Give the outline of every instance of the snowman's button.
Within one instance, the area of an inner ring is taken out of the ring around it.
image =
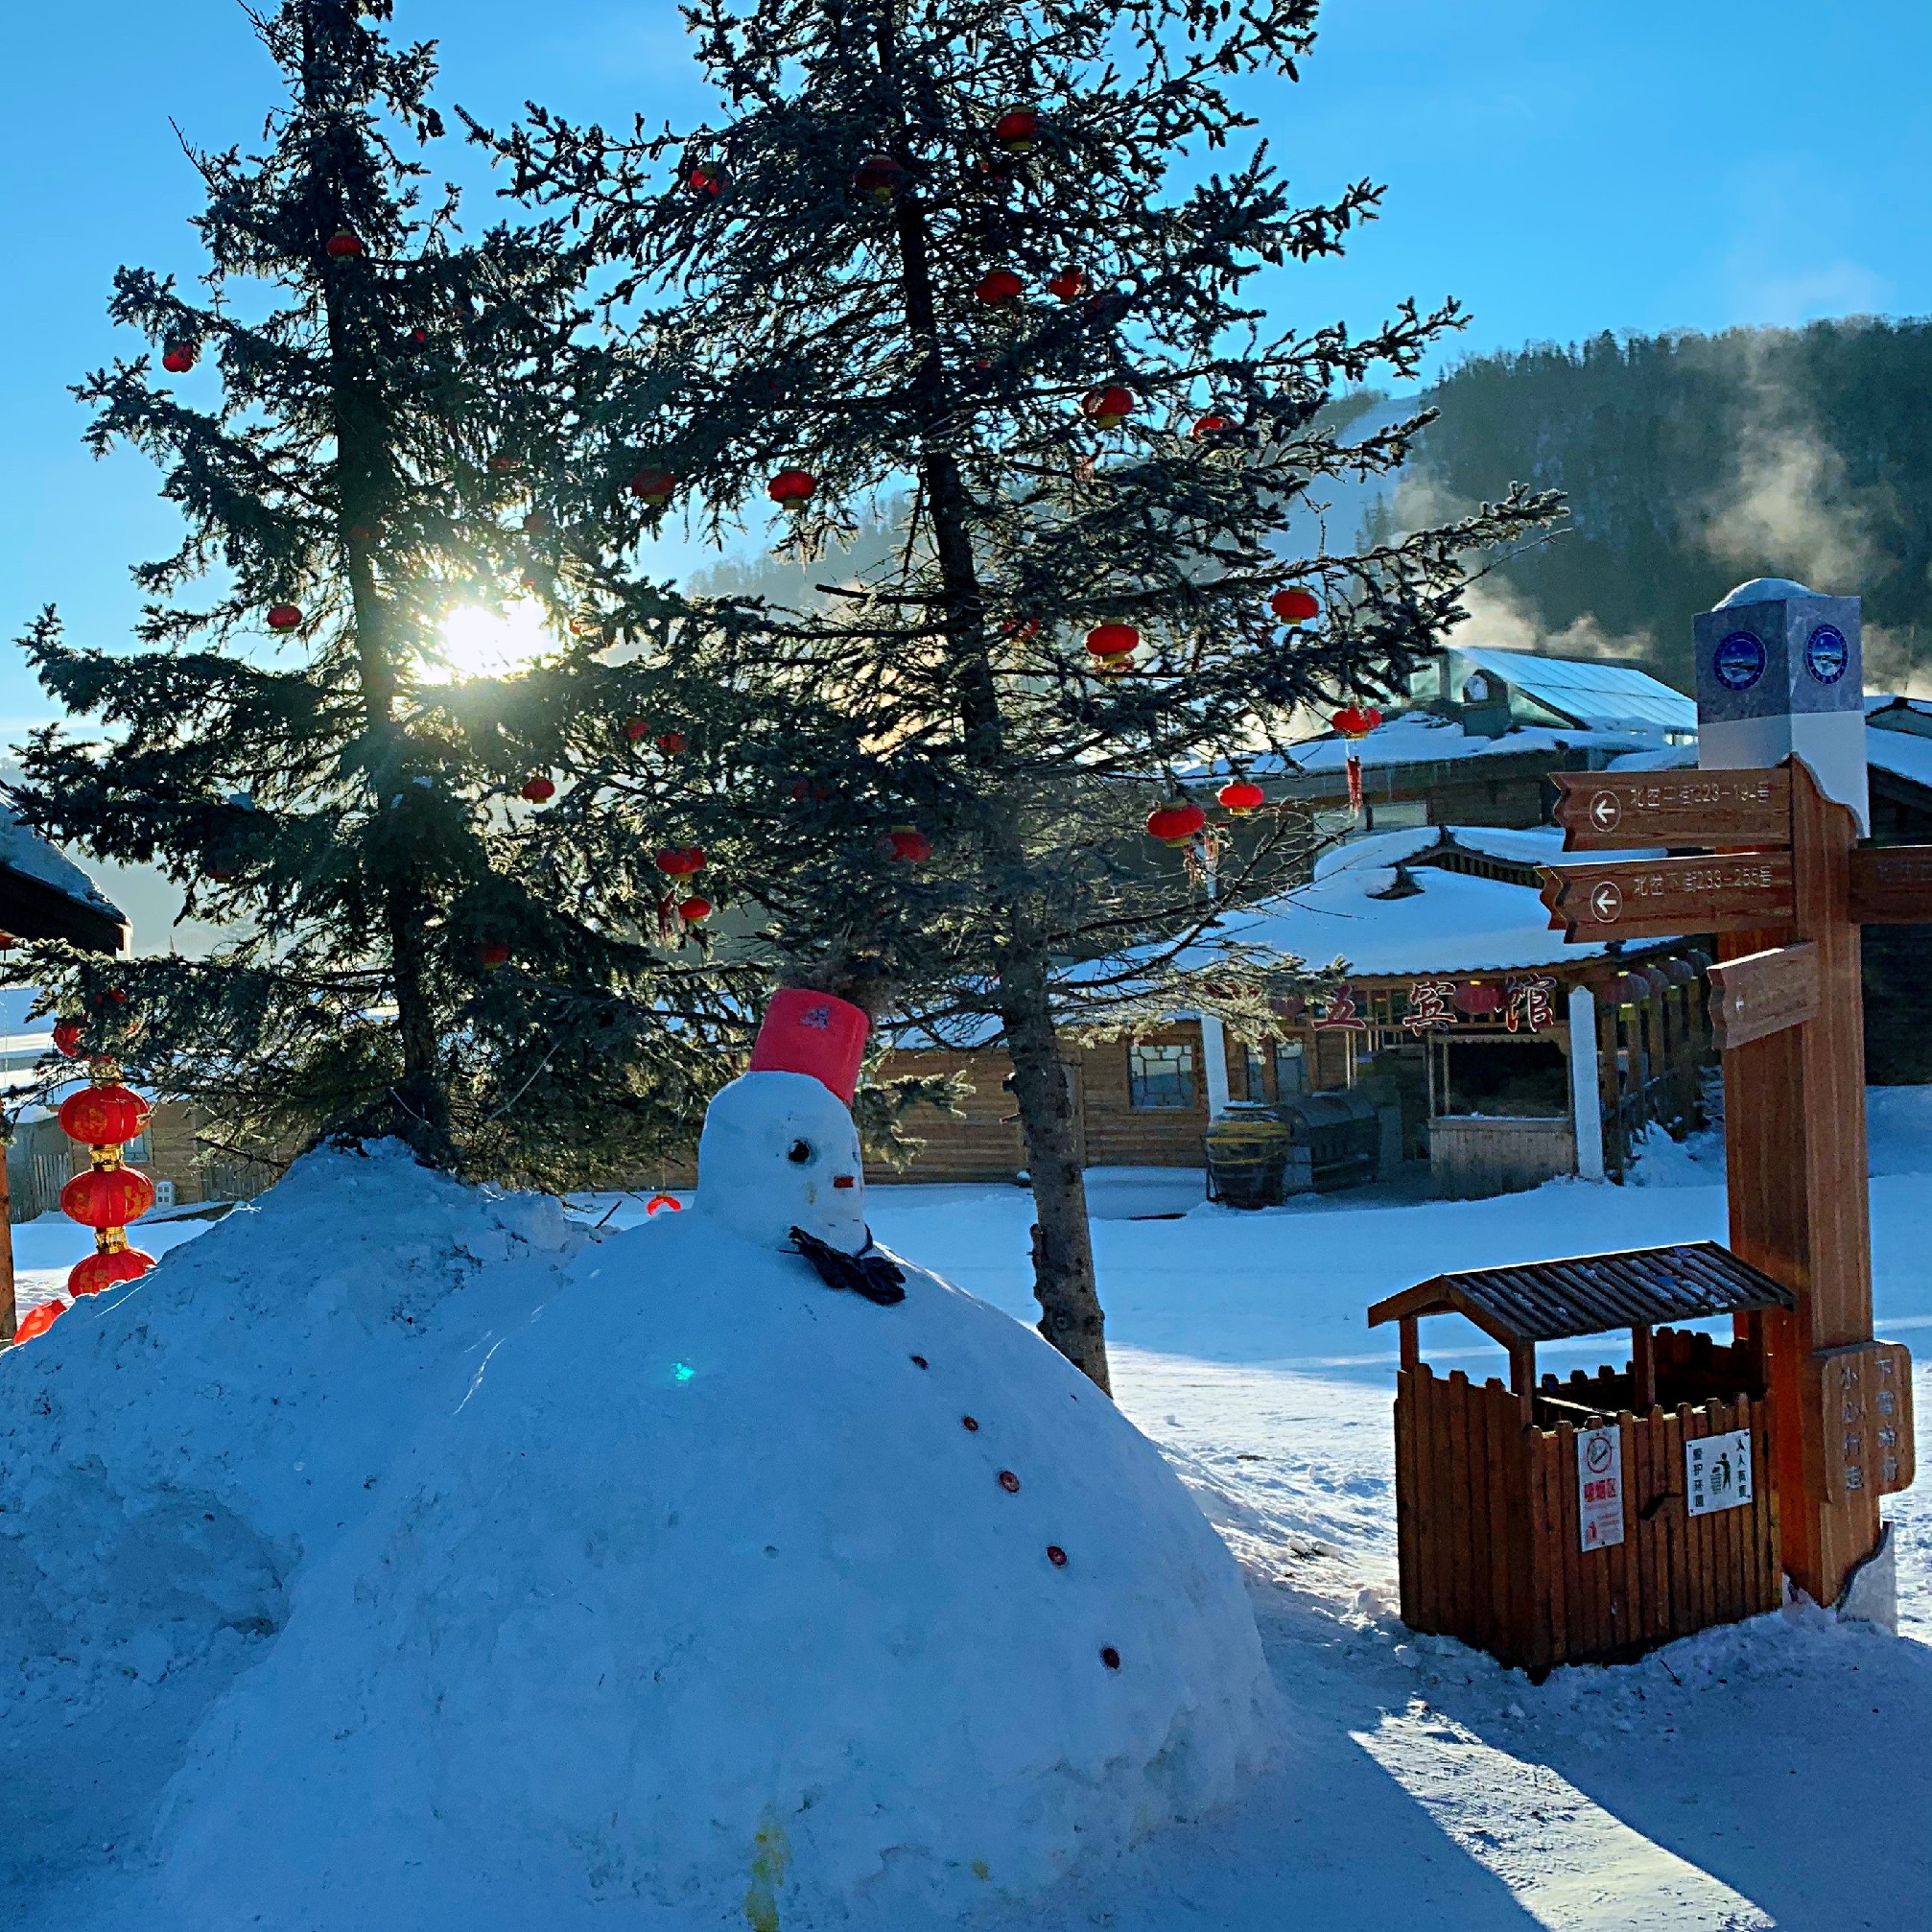
[[[979,1425],[976,1418],[969,1414],[961,1417],[961,1425],[968,1432],[978,1432]]]
[[[1021,1481],[1017,1474],[1009,1470],[1002,1470],[999,1474],[998,1479],[1001,1487],[1008,1494],[1017,1494],[1021,1487]]]
[[[1055,1567],[1065,1567],[1070,1560],[1064,1548],[1056,1544],[1048,1544],[1046,1553],[1048,1560]]]

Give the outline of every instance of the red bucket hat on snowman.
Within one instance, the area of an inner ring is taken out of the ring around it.
[[[749,1063],[749,1072],[776,1071],[808,1074],[818,1080],[850,1108],[870,1024],[860,1006],[824,993],[788,987],[777,992],[766,1008]]]

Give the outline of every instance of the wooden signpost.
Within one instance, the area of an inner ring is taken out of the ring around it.
[[[1822,598],[1783,582],[1753,586],[1697,621],[1702,769],[1675,774],[1560,774],[1557,816],[1568,851],[1699,846],[1710,856],[1582,863],[1544,870],[1543,899],[1569,940],[1594,942],[1706,931],[1718,935],[1710,1011],[1724,1068],[1731,1251],[1794,1292],[1795,1308],[1761,1313],[1773,1404],[1772,1441],[1784,1569],[1817,1603],[1833,1604],[1882,1540],[1878,1499],[1912,1481],[1909,1362],[1902,1347],[1873,1339],[1860,957],[1861,923],[1932,922],[1932,847],[1857,848],[1865,796],[1856,600]],[[1782,747],[1791,753],[1775,765],[1746,760]]]

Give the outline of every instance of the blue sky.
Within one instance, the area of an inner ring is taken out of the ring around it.
[[[1260,102],[1276,153],[1310,198],[1366,173],[1390,184],[1386,214],[1347,258],[1284,280],[1282,320],[1370,322],[1401,295],[1463,296],[1474,315],[1463,347],[1480,349],[1612,331],[1783,323],[1840,314],[1932,312],[1932,6],[1906,0],[1822,8],[1793,0],[1332,0],[1304,82]],[[192,273],[196,187],[168,121],[209,147],[252,138],[269,100],[266,62],[230,0],[71,0],[11,10],[0,92],[0,453],[8,483],[0,525],[0,623],[10,638],[43,601],[59,601],[78,640],[119,641],[136,603],[126,566],[171,545],[172,520],[142,459],[125,455],[96,464],[78,443],[83,416],[63,388],[116,348],[103,313],[113,267],[126,260]],[[530,96],[580,117],[689,119],[706,108],[671,0],[398,0],[399,32],[443,40],[443,100],[501,121]],[[0,642],[0,744],[48,713],[44,698]],[[469,177],[477,165],[449,141],[438,165]]]

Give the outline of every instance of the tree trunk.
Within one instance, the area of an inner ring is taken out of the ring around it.
[[[946,596],[945,624],[952,660],[959,667],[963,737],[967,761],[984,781],[981,841],[989,898],[1006,916],[1010,932],[997,977],[1036,1213],[1034,1267],[1041,1333],[1102,1389],[1111,1392],[1084,1187],[1084,1149],[1075,1144],[1071,1102],[1050,1004],[1048,944],[1029,909],[1030,883],[1018,811],[1002,791],[1003,727],[986,638],[984,601],[977,577],[965,486],[951,446],[954,415],[937,347],[936,314],[924,217],[914,193],[902,194],[896,215],[910,339],[919,364],[913,382],[922,422],[920,474]]]

